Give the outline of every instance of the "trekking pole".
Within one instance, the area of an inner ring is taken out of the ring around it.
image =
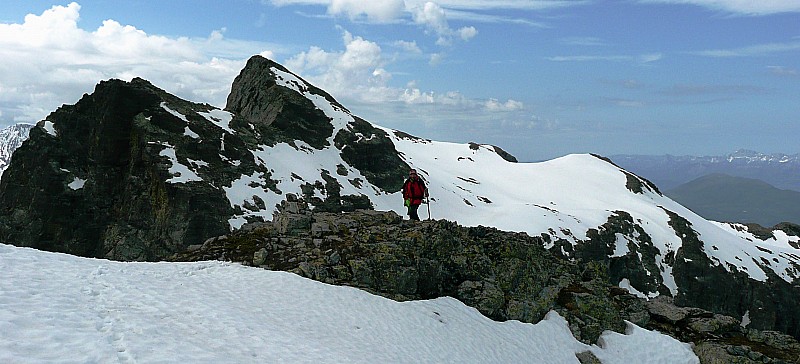
[[[430,200],[429,196],[426,196],[427,204],[428,216],[428,220],[432,219],[431,218],[430,207]]]

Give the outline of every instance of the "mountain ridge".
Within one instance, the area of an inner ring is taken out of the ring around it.
[[[714,173],[700,177],[666,192],[668,196],[691,209],[707,219],[718,221],[745,223],[755,223],[765,226],[773,226],[783,222],[800,223],[800,192],[779,189],[761,180],[734,176],[718,173]]]
[[[630,171],[649,178],[666,191],[697,178],[714,173],[721,173],[739,177],[759,179],[779,188],[800,191],[800,154],[793,154],[777,153],[769,154],[743,149],[726,155],[716,156],[684,156],[662,155],[615,155],[611,157],[614,161]]]
[[[577,263],[598,262],[608,271],[609,283],[620,286],[641,297],[671,296],[678,305],[699,307],[734,317],[748,316],[752,327],[800,335],[800,300],[792,285],[800,274],[799,237],[782,231],[752,233],[748,226],[710,222],[660,193],[654,184],[598,155],[571,155],[540,163],[514,163],[498,148],[487,145],[446,143],[423,139],[372,124],[349,113],[330,97],[270,60],[253,56],[234,83],[226,110],[179,99],[141,79],[104,81],[74,105],[64,105],[35,126],[29,139],[18,148],[4,178],[0,180],[0,241],[87,256],[126,260],[159,260],[217,237],[274,219],[291,194],[310,206],[313,214],[371,209],[404,213],[399,188],[408,167],[415,167],[430,184],[432,217],[455,221],[466,226],[490,226],[535,237],[557,257]]]

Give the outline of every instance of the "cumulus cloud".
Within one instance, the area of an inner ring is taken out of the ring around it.
[[[525,8],[530,1],[510,1],[496,2],[474,1],[470,2],[458,1],[443,2],[439,1],[389,0],[372,1],[354,0],[262,0],[263,3],[267,3],[277,6],[302,5],[311,6],[325,6],[328,14],[335,16],[345,16],[351,20],[361,20],[374,23],[388,23],[401,22],[410,17],[414,24],[424,28],[426,32],[437,37],[437,44],[441,46],[449,46],[456,37],[464,41],[467,41],[479,34],[474,26],[467,26],[456,29],[451,28],[448,23],[447,16],[448,10],[439,5],[444,3],[453,8],[459,8],[466,9],[473,8],[481,10],[499,8],[503,9],[507,8],[514,9]],[[453,10],[453,14],[472,19],[491,19],[498,22],[498,17],[494,16],[482,17],[478,14],[461,10]]]
[[[0,89],[0,114],[5,122],[34,122],[42,119],[61,104],[76,102],[82,94],[90,92],[99,81],[111,78],[129,80],[135,77],[145,78],[169,92],[190,100],[224,106],[232,81],[252,54],[259,54],[273,59],[274,52],[287,53],[282,47],[271,44],[226,38],[226,28],[210,31],[207,37],[197,38],[161,36],[109,19],[95,29],[86,30],[79,27],[81,7],[76,2],[63,6],[55,6],[39,14],[29,14],[21,23],[0,23]],[[290,69],[329,92],[347,104],[391,110],[393,119],[423,115],[418,111],[430,107],[437,111],[431,115],[446,113],[479,117],[520,110],[524,107],[516,100],[476,100],[454,91],[444,92],[425,91],[412,81],[400,86],[393,85],[392,63],[398,60],[397,51],[414,58],[430,57],[432,63],[440,63],[444,53],[426,54],[414,41],[399,41],[387,44],[393,51],[388,58],[380,44],[343,30],[341,47],[331,50],[313,46],[283,62]],[[466,40],[476,36],[477,30],[471,27],[464,27],[456,31],[450,30],[445,18],[433,5],[423,23],[431,25],[431,30]],[[367,13],[358,13],[357,2],[342,1],[338,11],[363,17],[381,13],[376,9]],[[385,20],[393,13],[386,12]]]
[[[374,102],[391,99],[394,92],[387,85],[392,75],[383,68],[386,62],[383,56],[381,47],[377,43],[355,36],[345,30],[342,38],[345,47],[343,51],[327,51],[317,47],[313,47],[294,56],[285,62],[286,66],[335,96]]]
[[[478,32],[476,28],[470,26],[468,27],[463,27],[458,30],[459,35],[462,40],[466,41],[476,36]]]
[[[490,99],[484,103],[486,110],[492,112],[504,112],[520,110],[524,108],[524,104],[518,101],[510,99],[503,103],[495,99]]]
[[[415,41],[401,41],[403,40],[394,42],[394,46],[406,52],[406,53],[415,54],[421,54],[423,53]]]
[[[208,38],[198,39],[182,37],[174,38],[148,34],[130,25],[125,25],[113,20],[106,20],[95,31],[87,31],[78,27],[81,6],[74,2],[64,6],[54,6],[40,15],[28,14],[22,23],[0,23],[0,58],[4,60],[0,66],[0,101],[5,121],[36,122],[63,103],[74,103],[83,93],[90,92],[95,84],[104,79],[117,78],[128,80],[134,77],[142,77],[171,92],[191,100],[223,106],[232,81],[244,65],[247,58],[253,54],[272,55],[264,43],[228,41],[223,35],[224,29],[212,32]]]
[[[317,47],[313,47],[290,58],[285,64],[290,69],[330,93],[336,98],[349,104],[373,105],[398,104],[410,107],[421,105],[438,105],[452,111],[459,110],[481,111],[490,113],[516,111],[525,108],[521,102],[513,100],[501,101],[494,99],[483,101],[469,98],[459,92],[453,91],[439,93],[421,90],[413,80],[402,87],[391,86],[393,75],[387,69],[391,61],[384,56],[382,48],[376,43],[344,31],[342,37],[344,51],[327,51]],[[414,43],[404,42],[395,45],[413,50],[418,49]],[[400,111],[412,114],[412,110]]]

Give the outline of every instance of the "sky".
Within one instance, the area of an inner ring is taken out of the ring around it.
[[[126,263],[84,258],[0,244],[0,349],[0,361],[7,363],[160,363],[165,362],[224,363],[272,362],[277,363],[523,363],[538,362],[579,364],[576,353],[590,351],[604,363],[700,363],[688,344],[629,323],[625,333],[605,332],[594,346],[584,344],[573,338],[565,319],[552,310],[540,323],[495,322],[457,300],[447,297],[422,301],[397,302],[350,287],[328,285],[292,274],[222,262],[170,263]]]
[[[739,0],[395,0],[373,1],[343,0],[267,0],[75,1],[9,0],[0,5],[0,126],[42,120],[60,105],[74,103],[103,79],[141,77],[182,98],[224,107],[230,85],[249,57],[258,54],[273,59],[331,94],[356,115],[374,123],[434,140],[496,144],[523,161],[545,160],[572,153],[629,154],[722,155],[744,148],[766,153],[800,154],[800,0],[743,1]]]

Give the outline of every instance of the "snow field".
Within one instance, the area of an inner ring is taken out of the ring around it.
[[[606,364],[638,362],[659,363],[698,363],[688,345],[661,334],[629,325],[629,334],[604,333],[598,345],[587,346],[573,338],[564,319],[553,311],[537,324],[492,321],[453,298],[398,303],[354,288],[327,285],[284,272],[275,272],[221,262],[173,263],[126,263],[83,258],[0,244],[0,270],[5,278],[0,281],[0,363],[164,363],[168,362],[223,363],[264,362],[321,363],[578,363],[575,353],[590,350]]]

